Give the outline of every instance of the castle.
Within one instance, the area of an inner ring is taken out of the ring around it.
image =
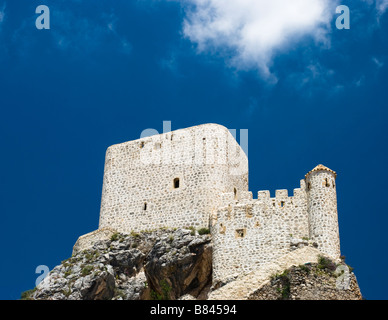
[[[275,196],[271,198],[269,191],[259,191],[255,200],[248,188],[248,158],[227,128],[216,124],[202,125],[143,138],[109,147],[106,154],[99,226],[98,230],[80,237],[72,250],[77,251],[90,247],[97,240],[110,238],[114,232],[128,233],[161,228],[183,228],[191,226],[197,228],[209,228],[212,235],[213,247],[213,282],[218,283],[251,271],[288,253],[300,245],[313,245],[324,254],[334,259],[338,259],[340,255],[336,192],[336,172],[320,164],[304,176],[300,183],[300,188],[294,189],[293,196],[289,196],[287,190],[277,190]]]

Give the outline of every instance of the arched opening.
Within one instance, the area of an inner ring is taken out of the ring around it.
[[[143,206],[143,210],[146,211],[147,209],[147,203],[145,202]]]
[[[178,189],[180,186],[180,180],[179,178],[175,178],[173,181],[173,185],[174,189]]]
[[[238,189],[234,188],[234,199],[237,200],[237,190]]]

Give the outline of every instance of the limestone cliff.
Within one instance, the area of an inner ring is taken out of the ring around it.
[[[157,231],[138,233],[133,233],[129,235],[115,234],[108,240],[97,241],[90,249],[78,252],[54,268],[44,280],[34,289],[22,294],[24,299],[43,300],[107,300],[180,299],[239,299],[243,300],[254,299],[361,299],[361,295],[353,272],[344,280],[342,269],[328,259],[320,257],[318,250],[308,247],[300,248],[265,267],[222,284],[222,286],[212,286],[212,251],[211,236],[191,229],[172,230],[162,229]]]

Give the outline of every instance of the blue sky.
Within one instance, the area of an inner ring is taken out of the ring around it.
[[[173,130],[205,123],[219,123],[231,129],[249,129],[250,190],[256,194],[260,190],[288,189],[291,195],[306,172],[321,163],[336,171],[341,250],[355,271],[363,295],[368,299],[388,299],[385,269],[388,262],[386,230],[388,219],[386,204],[388,174],[386,168],[388,157],[387,145],[388,19],[388,0],[330,1],[317,0],[273,1],[267,6],[263,0],[225,1],[210,0],[204,3],[198,0],[119,0],[115,1],[45,0],[0,0],[0,128],[1,150],[0,197],[2,258],[1,262],[0,299],[18,299],[21,292],[35,287],[37,265],[46,265],[51,269],[71,255],[72,247],[79,236],[98,228],[98,222],[105,150],[110,145],[139,138],[144,129],[153,128],[161,132],[163,121],[171,121]],[[351,30],[337,30],[335,7],[340,4],[350,6]],[[50,30],[37,30],[35,8],[43,4],[50,8]]]

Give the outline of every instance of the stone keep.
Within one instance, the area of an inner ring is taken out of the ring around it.
[[[114,232],[128,233],[163,228],[182,228],[187,227],[210,228],[213,244],[213,284],[224,283],[242,274],[248,273],[282,256],[303,245],[313,245],[329,258],[338,259],[340,254],[336,191],[336,172],[320,164],[305,175],[304,179],[300,181],[300,188],[294,189],[293,195],[289,196],[287,190],[277,190],[271,199],[269,191],[259,191],[255,200],[248,190],[248,161],[245,154],[227,128],[216,124],[205,124],[189,128],[143,138],[109,147],[106,153],[99,227],[97,231],[79,237],[72,252],[88,248],[97,240],[110,238]]]
[[[209,228],[209,215],[215,213],[222,204],[222,194],[226,192],[235,192],[236,196],[243,191],[248,191],[248,162],[247,157],[226,127],[214,124],[207,124],[141,139],[109,147],[106,154],[99,229],[109,227],[123,233],[166,227],[182,227]]]

